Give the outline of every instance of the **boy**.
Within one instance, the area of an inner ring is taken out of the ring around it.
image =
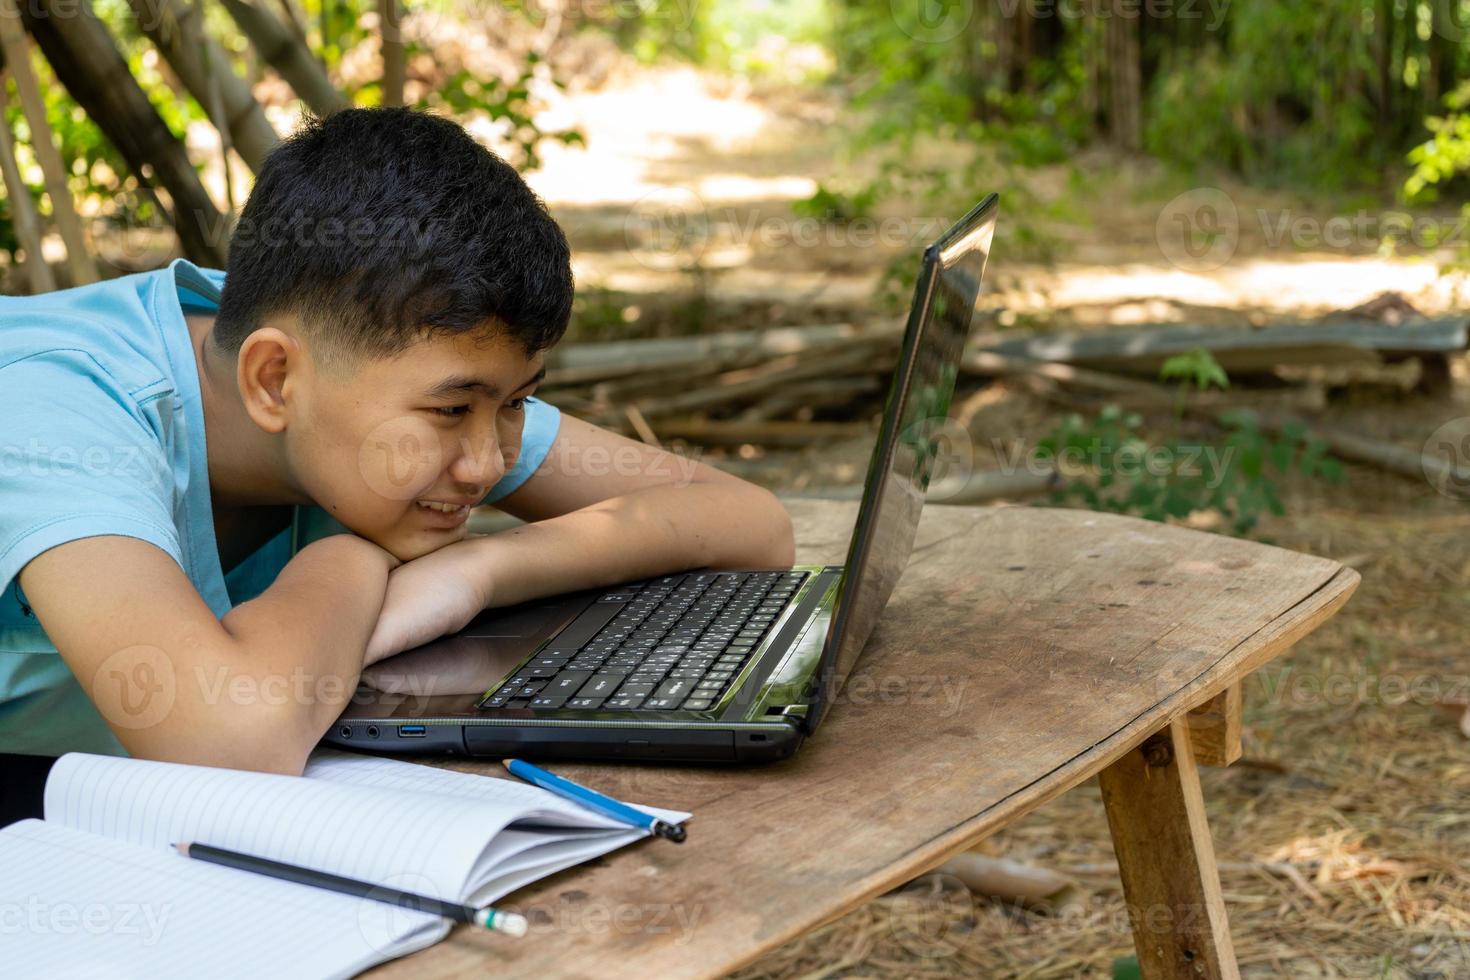
[[[484,607],[696,567],[789,566],[794,558],[790,520],[772,494],[741,480],[574,419],[534,397],[548,351],[566,330],[573,292],[568,246],[559,228],[515,171],[448,120],[404,109],[351,109],[309,122],[267,159],[232,239],[227,274],[177,260],[164,269],[36,297],[0,299],[0,751],[51,754],[75,749],[299,775],[313,746],[348,702],[362,666],[461,627]],[[530,524],[490,536],[466,534],[468,508],[487,501]]]

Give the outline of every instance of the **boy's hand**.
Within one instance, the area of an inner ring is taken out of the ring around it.
[[[482,568],[471,567],[471,559],[483,560],[483,554],[464,547],[467,542],[457,542],[402,564],[390,571],[382,609],[366,650],[364,666],[461,629],[491,602],[489,579]]]

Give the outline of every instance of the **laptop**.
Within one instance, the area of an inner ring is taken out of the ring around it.
[[[701,569],[485,610],[462,630],[373,665],[325,741],[358,750],[571,760],[649,760],[714,763],[758,763],[788,758],[818,728],[848,675],[908,563],[987,260],[999,205],[993,193],[926,249],[845,564],[742,570]]]

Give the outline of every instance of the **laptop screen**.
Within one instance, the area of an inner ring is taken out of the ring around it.
[[[865,482],[865,489],[838,592],[817,678],[816,695],[807,723],[809,731],[818,725],[857,660],[910,557],[924,501],[939,451],[965,341],[969,334],[994,231],[999,198],[992,193],[925,252],[899,358]]]

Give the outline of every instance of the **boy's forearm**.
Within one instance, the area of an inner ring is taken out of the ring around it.
[[[281,711],[279,736],[287,753],[305,760],[305,755],[346,706],[356,687],[367,642],[382,607],[389,572],[395,562],[389,554],[369,542],[350,535],[337,535],[309,544],[284,567],[270,588],[254,599],[235,607],[220,621],[242,649],[240,659],[229,667],[233,674],[248,677],[254,691],[271,692]]]
[[[540,596],[661,575],[690,568],[788,567],[794,562],[794,541],[789,515],[772,493],[738,481],[712,481],[650,488],[603,501],[560,516],[483,536],[476,536],[454,546],[477,550],[468,563],[473,573],[487,576],[487,593],[493,606],[510,605]]]

